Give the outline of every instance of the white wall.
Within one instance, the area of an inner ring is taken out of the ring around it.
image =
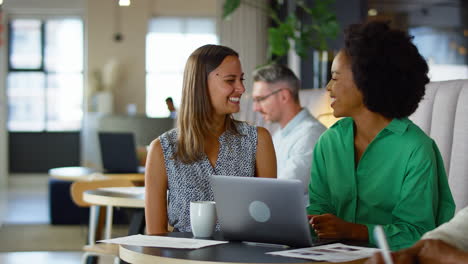
[[[189,0],[191,1],[183,0],[152,0],[150,10],[154,16],[217,16],[217,6],[216,6],[218,2],[225,2],[218,0]]]
[[[117,0],[87,0],[87,19],[86,26],[88,51],[86,56],[88,64],[88,75],[91,79],[93,71],[102,69],[106,63],[112,59],[117,60],[121,66],[121,74],[119,82],[113,89],[115,113],[126,113],[127,104],[136,104],[138,113],[144,114],[146,109],[145,102],[145,40],[149,19],[153,16],[216,16],[216,0],[133,0],[130,7],[116,7]],[[116,15],[120,15],[120,27],[123,40],[117,43],[113,38],[115,31]]]
[[[4,9],[6,13],[11,14],[61,14],[73,12],[78,13],[82,13],[84,9],[84,0],[21,0],[4,0]]]

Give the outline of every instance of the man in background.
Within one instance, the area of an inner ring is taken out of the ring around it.
[[[167,97],[165,101],[168,109],[170,112],[170,113],[169,117],[173,119],[176,119],[177,115],[177,112],[175,107],[173,101],[172,97]]]
[[[273,134],[273,139],[277,160],[277,165],[278,171],[276,176],[280,179],[297,179],[303,182],[304,189],[304,196],[305,204],[308,205],[308,187],[310,179],[310,175],[313,149],[317,140],[326,129],[326,127],[313,117],[306,108],[301,107],[299,97],[300,81],[296,76],[288,67],[276,64],[271,64],[254,71],[253,76],[254,81],[253,88],[253,107],[254,111],[259,112],[265,121],[279,123],[280,129]]]

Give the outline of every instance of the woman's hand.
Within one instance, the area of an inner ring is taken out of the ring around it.
[[[363,225],[359,224],[350,223],[343,220],[332,214],[325,214],[321,215],[309,215],[310,220],[309,222],[319,238],[347,239],[358,240],[368,240],[368,234],[367,227]]]

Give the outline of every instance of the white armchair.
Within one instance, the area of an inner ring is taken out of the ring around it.
[[[453,81],[433,82],[428,84],[426,90],[426,95],[416,111],[410,118],[415,123],[419,126],[431,137],[436,141],[444,161],[445,168],[447,172],[449,184],[456,204],[456,212],[468,205],[468,80],[455,80]]]

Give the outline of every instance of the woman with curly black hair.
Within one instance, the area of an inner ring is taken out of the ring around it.
[[[429,81],[427,76],[428,66],[406,33],[389,27],[388,23],[370,22],[363,24],[351,25],[345,32],[345,48],[338,53],[332,64],[332,79],[327,86],[331,99],[331,106],[336,117],[344,117],[322,135],[315,147],[309,188],[310,204],[308,211],[311,225],[318,237],[368,241],[375,244],[372,234],[375,225],[382,225],[392,249],[407,248],[420,238],[422,234],[451,219],[454,213],[454,203],[448,184],[446,174],[441,156],[435,142],[413,123],[407,117],[415,111],[425,92],[425,86]]]

